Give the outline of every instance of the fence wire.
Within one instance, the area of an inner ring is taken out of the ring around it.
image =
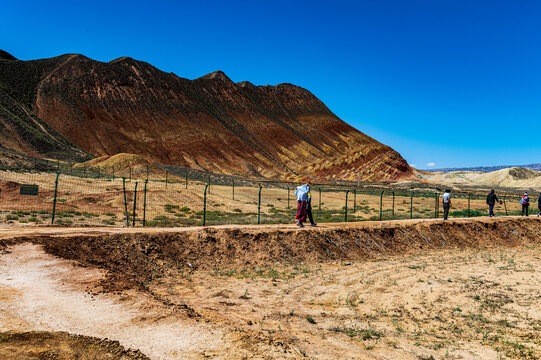
[[[70,226],[188,226],[201,225],[293,223],[296,211],[295,185],[278,183],[251,184],[247,181],[220,182],[210,178],[189,178],[187,170],[184,176],[172,174],[152,174],[147,171],[128,172],[122,178],[113,173],[77,171],[71,168],[61,173],[0,171],[0,223],[15,223],[54,224]],[[414,192],[387,190],[375,190],[313,185],[311,191],[311,203],[315,221],[321,223],[331,222],[404,219],[443,218],[441,192]],[[485,194],[452,193],[451,217],[487,216],[488,212]],[[495,208],[496,215],[521,215],[520,195],[500,195]],[[532,196],[529,214],[537,213],[536,196]],[[149,177],[145,179],[133,178],[134,174]]]

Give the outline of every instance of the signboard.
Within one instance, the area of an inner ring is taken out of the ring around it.
[[[38,185],[28,185],[22,184],[20,188],[20,194],[23,195],[38,195]]]

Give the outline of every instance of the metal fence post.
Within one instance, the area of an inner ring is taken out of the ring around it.
[[[127,205],[127,201],[125,183],[125,177],[122,177],[123,185],[124,202],[125,214],[126,226],[129,227],[129,221]]]
[[[259,185],[258,200],[258,212],[257,223],[260,224],[260,215],[261,199],[261,195],[262,187],[263,186]]]
[[[136,210],[137,192],[137,187],[138,183],[136,180],[134,191],[134,201],[132,217],[132,226],[135,227],[136,217]]]
[[[51,224],[54,224],[55,214],[56,208],[57,196],[58,182],[60,171],[57,171],[57,173],[55,183],[54,197],[53,202],[52,217]]]
[[[348,198],[349,190],[350,189],[346,190],[345,212],[345,222],[349,221],[348,220]]]
[[[382,221],[382,207],[383,203],[382,203],[384,191],[382,191],[380,195],[380,221]]]
[[[506,216],[508,216],[508,212],[506,204],[506,195],[504,195],[504,201],[503,199],[504,204],[504,208],[506,213]]]
[[[143,228],[146,224],[146,201],[147,187],[148,179],[145,180],[144,189],[144,195],[143,212]]]
[[[355,214],[356,210],[356,190],[355,188],[353,192],[354,194],[354,202],[353,211]]]
[[[203,226],[207,225],[206,224],[206,206],[207,190],[209,185],[207,184],[206,183],[204,191],[204,195],[203,214]]]
[[[392,195],[392,216],[394,219],[395,213],[395,193],[393,190]]]
[[[439,194],[437,191],[435,194],[435,213],[434,217],[437,218],[439,217]]]
[[[165,186],[167,189],[168,179],[168,170],[165,170]]]
[[[414,192],[412,191],[410,199],[410,219],[413,219],[413,202]]]

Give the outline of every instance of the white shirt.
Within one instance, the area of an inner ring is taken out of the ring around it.
[[[446,193],[443,194],[443,203],[449,203],[451,196],[451,194],[446,192]]]
[[[298,186],[295,192],[295,196],[297,197],[297,201],[307,201],[308,199],[308,194],[310,190],[309,186],[306,184],[304,185]]]

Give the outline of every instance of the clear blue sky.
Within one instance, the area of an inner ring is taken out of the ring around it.
[[[0,17],[0,48],[23,60],[55,56],[64,53],[79,53],[104,62],[122,56],[131,56],[183,77],[195,78],[220,68],[235,81],[248,80],[256,84],[293,83],[308,89],[326,103],[338,116],[358,129],[398,150],[411,163],[422,169],[432,162],[438,167],[541,163],[541,1],[453,0],[293,1],[156,1],[59,1],[54,4],[46,1],[3,2]]]

